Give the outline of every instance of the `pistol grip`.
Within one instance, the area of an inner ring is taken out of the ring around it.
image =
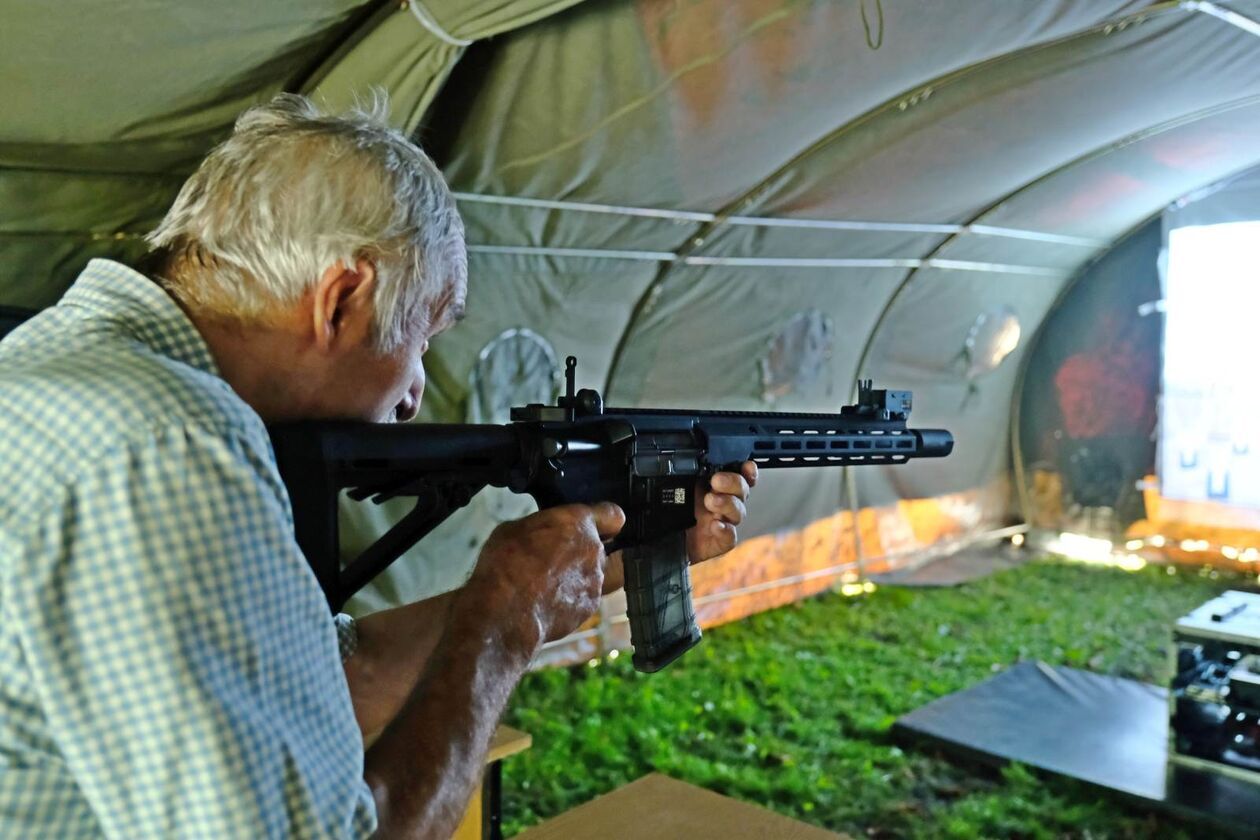
[[[702,634],[695,620],[686,550],[685,533],[678,532],[643,545],[624,549],[623,556],[627,610],[634,653],[632,660],[637,671],[654,672],[666,666],[700,641]]]

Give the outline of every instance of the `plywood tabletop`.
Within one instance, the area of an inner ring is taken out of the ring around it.
[[[489,764],[523,751],[531,746],[532,737],[528,734],[504,725],[500,725],[492,739],[486,761]]]
[[[516,840],[658,840],[662,838],[685,838],[689,840],[834,840],[845,837],[659,774],[651,774],[562,814],[517,836]]]

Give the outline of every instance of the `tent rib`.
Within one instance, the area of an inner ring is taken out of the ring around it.
[[[914,269],[929,268],[945,270],[968,271],[990,273],[1006,273],[1045,277],[1066,277],[1068,272],[1058,269],[975,261],[929,258],[921,261]]]
[[[922,261],[918,258],[877,258],[873,259],[851,258],[816,258],[728,257],[691,256],[680,258],[684,265],[699,266],[813,268],[916,268]]]
[[[1081,247],[1097,247],[1107,244],[1098,240],[1039,231],[995,226],[940,223],[894,222],[854,220],[806,219],[782,217],[734,216],[721,217],[716,213],[701,211],[687,211],[656,208],[484,194],[457,191],[452,193],[458,201],[497,205],[663,219],[748,227],[791,228],[849,231],[957,234],[966,233],[982,236],[1010,238]]]
[[[896,268],[918,269],[926,267],[949,271],[967,271],[1053,277],[1067,276],[1065,271],[1044,267],[974,261],[910,258],[868,259],[842,258],[753,258],[686,256],[677,260],[685,265],[739,267],[826,268],[861,268],[865,269]]]
[[[1260,37],[1260,22],[1234,11],[1221,7],[1215,3],[1204,0],[1184,0],[1180,4],[1182,8],[1192,11],[1199,12],[1223,21],[1255,36]]]
[[[964,232],[983,236],[1002,237],[1047,243],[1052,243],[1072,246],[1094,248],[1105,246],[1108,242],[1091,238],[1058,234],[1006,227],[970,224],[962,227]]]
[[[961,230],[961,226],[954,224],[856,221],[850,220],[799,219],[795,218],[742,216],[729,216],[724,219],[725,224],[733,226],[768,227],[855,231],[876,231],[922,233],[955,233]]]
[[[660,218],[682,221],[713,222],[717,218],[716,214],[697,211],[684,211],[639,207],[542,199],[512,196],[499,196],[455,191],[453,194],[458,201],[514,206],[639,217]]]
[[[613,259],[656,262],[672,262],[677,259],[677,255],[670,252],[565,248],[523,246],[481,245],[467,245],[467,252],[474,254],[532,256]]]
[[[697,266],[721,266],[741,268],[762,268],[900,269],[928,267],[949,271],[967,271],[1050,277],[1066,277],[1065,271],[1046,267],[958,260],[907,258],[755,258],[684,256],[669,252],[473,244],[466,247],[470,254],[553,257],[558,258],[589,258],[674,263]]]

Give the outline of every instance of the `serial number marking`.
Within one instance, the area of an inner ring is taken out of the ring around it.
[[[683,488],[675,488],[673,489],[664,489],[662,492],[662,501],[666,504],[685,504],[686,500],[686,490]]]

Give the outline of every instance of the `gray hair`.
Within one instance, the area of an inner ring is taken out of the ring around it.
[[[357,258],[372,258],[377,268],[375,339],[382,353],[396,348],[429,313],[433,301],[452,283],[466,281],[467,263],[463,225],[442,174],[427,155],[386,122],[384,97],[376,96],[370,106],[337,117],[322,114],[306,97],[283,93],[266,104],[249,109],[240,116],[231,135],[209,154],[183,187],[161,224],[146,238],[150,245],[169,254],[162,282],[186,305],[242,320],[261,319],[272,307],[297,301],[338,259],[351,268]]]

